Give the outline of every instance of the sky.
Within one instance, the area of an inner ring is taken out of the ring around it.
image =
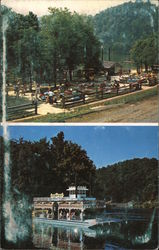
[[[84,149],[86,150],[89,157],[93,161],[97,168],[115,163],[129,159],[146,157],[151,158],[153,157],[158,158],[158,126],[93,126],[34,126],[28,125],[30,126],[10,126],[9,128],[10,138],[16,139],[23,138],[26,140],[37,141],[42,138],[46,137],[48,140],[52,137],[58,135],[56,134],[63,130],[66,139],[78,144]],[[2,134],[2,127],[0,132]]]
[[[11,8],[18,13],[24,14],[28,14],[29,10],[40,16],[44,15],[48,13],[48,7],[67,7],[71,11],[75,11],[81,14],[89,14],[93,15],[107,8],[115,6],[121,4],[125,2],[129,2],[130,0],[1,0],[2,4],[3,4]],[[156,3],[157,5],[157,0],[151,0],[152,3]],[[135,1],[136,0],[131,0],[131,1]]]

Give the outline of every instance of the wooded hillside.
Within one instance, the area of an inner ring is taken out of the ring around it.
[[[102,199],[110,199],[115,202],[126,202],[130,201],[143,202],[150,200],[152,201],[157,199],[158,181],[157,176],[158,166],[158,160],[154,158],[150,159],[146,158],[141,159],[137,158],[136,159],[128,160],[114,164],[110,166],[100,168],[96,170],[96,176],[97,196]]]
[[[104,45],[104,50],[105,56],[108,61],[108,47],[111,51],[111,60],[120,59],[129,59],[129,52],[130,50],[137,40],[145,39],[154,35],[158,30],[158,10],[157,6],[150,3],[150,1],[145,2],[139,1],[134,2],[130,2],[119,5],[105,10],[101,12],[94,17],[94,24],[97,37],[101,40]]]

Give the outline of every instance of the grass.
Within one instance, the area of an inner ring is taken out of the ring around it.
[[[67,112],[56,114],[50,114],[38,117],[32,118],[25,120],[23,121],[26,122],[64,122],[72,118],[77,117],[81,117],[84,115],[92,113],[98,112],[100,111],[92,110],[90,109],[93,107],[101,106],[101,103],[97,104],[99,103],[93,104],[93,103],[89,106],[79,107],[74,109],[74,111]],[[130,103],[135,103],[143,100],[149,98],[158,94],[158,86],[149,89],[145,91],[134,92],[133,94],[129,95],[126,96],[122,95],[117,98],[105,101],[102,105],[107,106],[108,109],[110,106],[111,105],[115,105],[115,104],[119,105]]]
[[[79,116],[77,117],[79,117],[89,112],[90,112],[90,108],[80,108],[73,111],[67,112],[56,114],[50,114],[38,117],[33,118],[33,117],[29,119],[29,118],[26,120],[23,121],[30,122],[65,122],[65,120]]]
[[[8,107],[16,106],[30,103],[32,102],[27,98],[24,96],[25,97],[20,97],[18,98],[14,96],[8,96],[7,99],[7,103]]]
[[[124,96],[124,95],[119,97],[119,98],[105,102],[104,105],[120,104],[135,103],[139,101],[141,101],[147,98],[149,98],[158,94],[158,86],[154,87],[156,88],[152,88],[145,91],[142,91],[136,92],[131,95]]]
[[[27,104],[31,103],[30,99],[29,101],[28,98],[19,96],[21,97],[17,98],[14,96],[7,96],[7,105],[8,107],[17,106],[25,104]],[[21,118],[23,115],[23,117],[29,114],[25,112],[22,112],[25,114],[21,114]],[[0,113],[0,121],[2,121],[2,113]],[[15,115],[15,120],[17,116],[18,119],[19,114],[18,116],[18,113],[16,117]]]

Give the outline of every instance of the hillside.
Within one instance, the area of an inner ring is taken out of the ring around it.
[[[97,177],[96,181],[97,193],[98,198],[104,199],[105,197],[107,200],[110,198],[115,202],[126,202],[130,201],[143,202],[151,200],[152,201],[157,200],[157,175],[158,163],[157,159],[152,158],[152,159],[145,158],[141,159],[135,158],[137,159],[128,160],[114,164],[113,165],[97,169]]]
[[[157,32],[158,16],[158,10],[157,6],[150,3],[149,1],[145,2],[139,1],[134,2],[130,2],[107,9],[94,16],[94,22],[96,33],[99,39],[103,42],[104,46],[104,51],[105,59],[108,59],[108,48],[112,49],[111,50],[111,60],[118,59],[129,59],[129,51],[135,42],[135,41],[139,39],[143,39]]]

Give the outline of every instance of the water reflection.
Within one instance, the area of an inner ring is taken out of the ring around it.
[[[141,213],[132,211],[127,214],[127,220],[110,223],[106,223],[99,225],[94,226],[90,228],[79,228],[75,226],[68,227],[64,227],[64,225],[56,226],[50,222],[34,221],[33,228],[33,240],[34,246],[41,249],[45,248],[49,249],[50,248],[56,247],[60,249],[72,249],[76,250],[91,249],[130,249],[153,249],[157,247],[157,214],[154,209],[154,211],[150,213]],[[104,212],[101,216],[101,218],[108,216],[120,217],[122,212],[118,212],[112,213]]]
[[[33,241],[35,246],[39,248],[50,248],[53,246],[62,249],[66,249],[70,248],[77,249],[83,249],[83,241],[84,231],[81,229],[74,228],[54,227],[54,226],[42,223],[35,223],[33,229],[34,236],[33,237]]]

